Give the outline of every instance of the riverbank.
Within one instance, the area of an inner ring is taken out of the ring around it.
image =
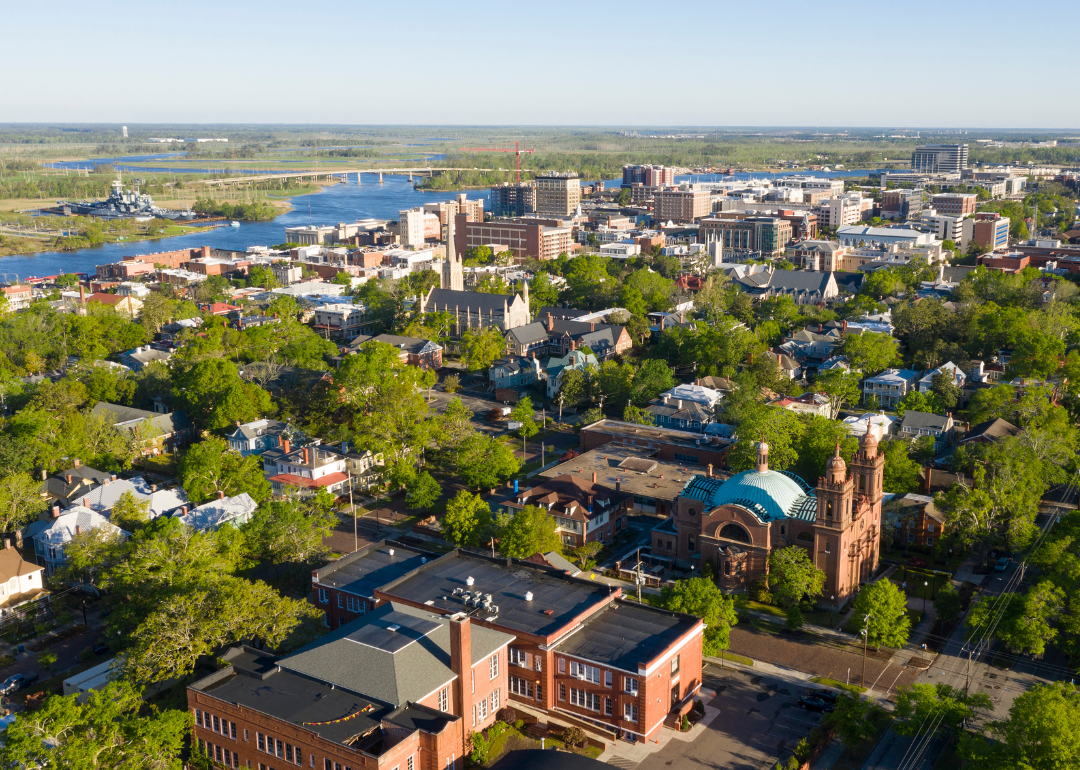
[[[17,224],[5,224],[0,221],[0,257],[27,256],[49,252],[73,252],[91,246],[113,244],[137,243],[181,236],[197,232],[208,232],[221,224],[199,226],[179,224],[170,224],[160,228],[160,220],[156,220],[158,226],[151,222],[129,225],[121,231],[95,230],[93,236],[89,235],[90,227],[77,231],[75,235],[64,235],[64,229],[33,230]],[[132,220],[123,220],[125,225]],[[56,220],[62,223],[63,217]]]

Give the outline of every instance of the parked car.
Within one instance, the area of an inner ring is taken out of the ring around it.
[[[9,695],[25,688],[35,683],[39,680],[39,675],[35,673],[27,675],[21,674],[16,674],[6,679],[0,687],[0,694]]]
[[[799,699],[798,704],[802,709],[819,713],[831,713],[834,709],[834,705],[825,701],[820,698],[811,696],[804,696]]]
[[[808,691],[808,695],[814,697],[818,698],[828,703],[835,704],[838,699],[838,695],[835,691],[823,689],[812,689]]]
[[[994,567],[994,571],[999,572],[1005,572],[1010,562],[1010,558],[1006,556],[1002,556],[996,563]]]
[[[108,645],[103,642],[99,642],[91,649],[95,655],[99,655],[106,654],[109,650]]]

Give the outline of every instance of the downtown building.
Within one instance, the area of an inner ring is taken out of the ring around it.
[[[508,247],[517,258],[554,259],[562,253],[571,253],[574,248],[572,227],[556,227],[531,220],[495,219],[485,222],[471,222],[463,215],[459,214],[456,219],[455,249],[459,256],[469,249],[487,245],[500,245]]]
[[[573,215],[579,206],[581,197],[580,180],[576,172],[547,172],[536,176],[535,180],[536,188],[536,213],[542,217],[567,217]]]
[[[624,165],[622,172],[621,188],[629,188],[637,185],[652,188],[675,185],[675,168],[659,165]]]
[[[535,186],[531,183],[504,183],[490,188],[490,201],[491,213],[493,217],[520,217],[536,213],[536,205],[537,195]]]
[[[932,144],[916,147],[912,154],[911,169],[912,173],[949,174],[958,174],[967,168],[968,158],[968,144],[951,145],[941,144]]]
[[[720,242],[725,251],[730,250],[738,252],[758,252],[763,256],[781,255],[792,238],[793,231],[791,222],[786,219],[778,217],[753,216],[744,218],[734,218],[720,217],[701,219],[699,231],[699,241],[705,243]]]
[[[654,194],[653,220],[657,222],[693,223],[710,214],[712,210],[711,197],[710,191],[703,189],[693,189],[689,187],[669,189],[658,189]]]

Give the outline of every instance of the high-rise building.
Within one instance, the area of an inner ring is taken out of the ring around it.
[[[934,173],[958,173],[967,168],[968,156],[968,144],[953,145],[933,144],[918,147],[913,151],[911,165],[913,172]]]
[[[124,138],[128,138],[128,129],[126,125],[122,127],[122,137]]]
[[[675,184],[675,168],[658,165],[625,165],[623,169],[622,187],[630,187],[635,184],[640,184],[646,187],[657,187]]]
[[[423,209],[427,213],[438,216],[440,227],[445,227],[451,217],[459,213],[467,214],[468,221],[484,221],[484,200],[480,198],[468,200],[465,193],[459,193],[455,200],[424,203]]]
[[[978,196],[973,193],[942,193],[931,196],[931,207],[941,214],[949,216],[965,216],[975,213]]]
[[[754,216],[742,219],[730,218],[709,218],[700,220],[699,241],[709,244],[715,242],[721,243],[724,251],[747,252],[757,251],[764,255],[781,254],[792,238],[793,231],[790,221],[777,217]]]
[[[1009,217],[1001,217],[998,213],[985,212],[963,220],[960,248],[965,251],[972,245],[977,245],[988,251],[992,251],[1008,246],[1009,233],[1011,221]]]
[[[518,217],[536,213],[537,198],[536,189],[532,183],[504,183],[490,188],[490,204],[492,217]]]
[[[922,191],[918,189],[894,189],[884,191],[882,206],[882,218],[903,220],[916,218],[922,212]]]
[[[508,247],[516,257],[544,260],[556,259],[561,253],[570,253],[573,248],[573,235],[571,227],[555,227],[526,219],[493,219],[487,222],[464,222],[459,214],[457,221],[458,233],[456,242],[459,255],[468,249],[486,245],[500,245]]]
[[[573,215],[580,204],[580,181],[576,172],[550,172],[536,176],[536,213],[542,217],[563,217]]]
[[[659,222],[672,221],[682,223],[691,223],[711,213],[711,194],[709,190],[684,189],[658,189],[654,195],[654,203],[653,220]]]

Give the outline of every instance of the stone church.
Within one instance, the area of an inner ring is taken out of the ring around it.
[[[689,481],[677,499],[673,522],[676,535],[675,558],[680,565],[693,565],[697,574],[713,577],[724,591],[740,590],[767,572],[767,559],[772,550],[796,545],[806,549],[813,563],[827,575],[820,604],[841,607],[875,571],[879,557],[884,456],[870,431],[860,439],[859,448],[849,467],[837,450],[814,488],[793,473],[768,469],[768,444],[759,443],[756,467],[725,480],[699,474]]]

